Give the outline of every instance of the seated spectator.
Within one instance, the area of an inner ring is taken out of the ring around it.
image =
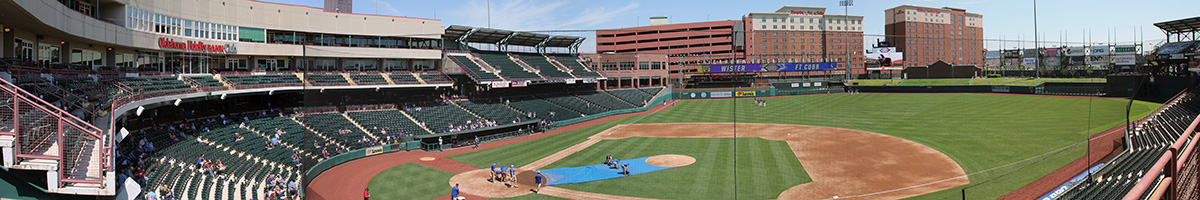
[[[241,133],[235,132],[235,137],[236,135],[235,142],[238,141],[240,141],[244,139],[244,137],[239,134]]]

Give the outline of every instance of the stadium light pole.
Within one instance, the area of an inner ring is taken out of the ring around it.
[[[1035,57],[1036,61],[1035,64],[1036,74],[1038,78],[1040,78],[1041,70],[1041,58],[1040,56],[1042,52],[1038,49],[1039,43],[1037,18],[1036,1],[1037,0],[1033,0],[1033,8],[1034,30],[1035,32],[1034,37],[1034,49],[1036,50]]]
[[[847,64],[845,65],[846,71],[845,80],[851,80],[851,65],[849,49],[850,45],[849,37],[850,31],[849,33],[848,8],[849,6],[853,6],[853,0],[843,0],[839,3],[843,6],[845,11],[844,16],[843,24],[845,33],[844,37],[847,45],[845,49],[846,59]]]

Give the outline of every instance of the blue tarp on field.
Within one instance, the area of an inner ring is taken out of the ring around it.
[[[557,185],[579,183],[618,178],[628,176],[620,173],[621,169],[602,164],[598,165],[594,165],[578,167],[550,169],[540,171],[548,180],[547,185]],[[630,175],[635,175],[672,168],[673,167],[662,167],[651,165],[645,162],[648,157],[625,160],[620,160],[620,164],[628,164]]]

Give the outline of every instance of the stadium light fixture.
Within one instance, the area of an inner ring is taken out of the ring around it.
[[[11,30],[11,29],[7,27],[5,27],[4,29],[3,27],[3,32],[7,33],[12,31]]]

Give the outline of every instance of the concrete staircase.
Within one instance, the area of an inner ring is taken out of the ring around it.
[[[357,84],[348,74],[344,73],[340,73],[340,74],[346,81],[350,83],[350,85],[357,85]]]
[[[375,140],[379,140],[380,138],[376,136],[370,131],[369,131],[363,127],[356,121],[351,118],[345,113],[338,113],[341,115],[346,119],[349,121],[362,131]]]
[[[387,73],[380,73],[381,76],[385,79],[389,86],[390,85],[394,85],[396,84],[390,77]]]
[[[419,126],[421,128],[431,134],[436,133],[429,129],[422,123],[421,122],[402,110],[398,110],[398,112],[402,113],[405,117],[409,119]]]
[[[339,142],[335,140],[333,140],[321,133],[316,131],[307,125],[300,121],[294,117],[290,117],[288,118],[299,124],[306,129],[322,139],[322,141],[333,141],[334,145],[335,145],[342,149],[350,149],[345,146]]]
[[[304,75],[302,73],[296,72],[298,73],[294,73],[302,82],[305,85],[303,86],[307,86],[311,87],[312,85],[313,84],[309,83],[307,79],[305,79]]]

